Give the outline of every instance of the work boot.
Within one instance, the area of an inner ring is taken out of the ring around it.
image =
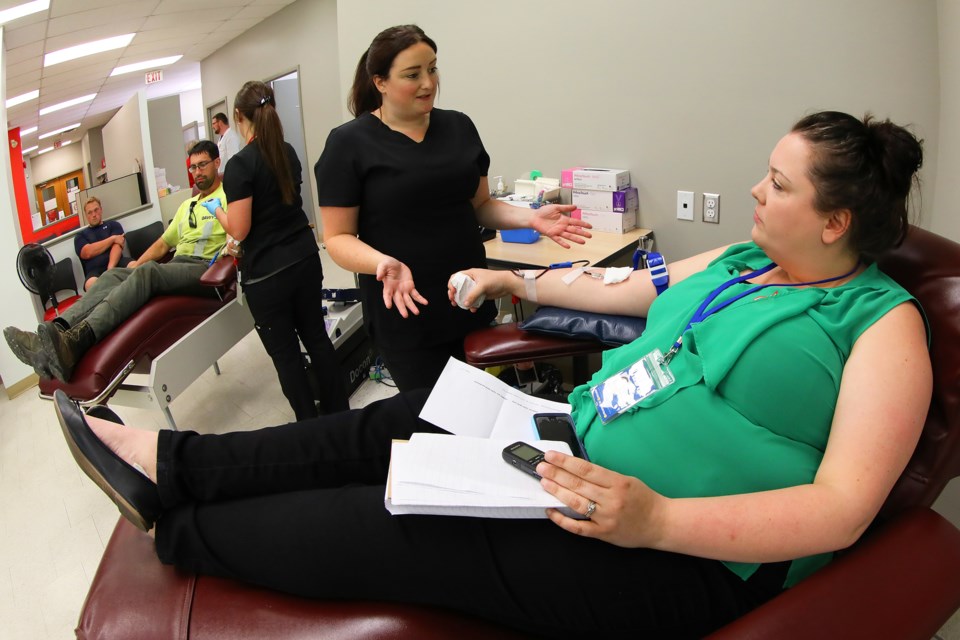
[[[86,351],[97,342],[92,330],[86,322],[81,322],[67,330],[60,329],[60,325],[53,322],[46,322],[37,327],[44,353],[49,360],[49,368],[55,378],[63,382],[69,381],[74,368]]]
[[[5,328],[3,333],[7,343],[14,355],[22,362],[32,367],[39,377],[46,378],[52,378],[49,361],[42,348],[41,340],[36,333],[26,332],[11,326]]]

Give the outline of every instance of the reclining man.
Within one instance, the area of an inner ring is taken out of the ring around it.
[[[127,268],[115,268],[104,273],[81,299],[53,321],[40,324],[36,333],[26,332],[9,326],[3,331],[7,343],[17,358],[29,365],[42,377],[68,381],[75,366],[85,352],[155,296],[169,294],[211,296],[210,288],[202,286],[199,281],[211,261],[223,249],[227,234],[207,204],[215,211],[217,205],[226,207],[226,200],[218,173],[220,164],[218,147],[210,141],[200,141],[190,151],[190,170],[201,193],[183,202],[171,223],[158,240],[136,261],[132,261]],[[162,264],[156,262],[174,247],[175,256],[170,262]]]

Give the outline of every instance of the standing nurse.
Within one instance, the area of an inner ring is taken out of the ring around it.
[[[575,208],[568,205],[548,205],[536,210],[521,209],[490,198],[487,176],[490,160],[473,123],[464,113],[433,108],[439,85],[435,42],[414,24],[384,29],[359,60],[348,106],[356,119],[333,129],[315,169],[326,246],[337,264],[359,275],[365,323],[396,384],[402,391],[433,385],[450,356],[463,359],[463,338],[470,331],[490,323],[497,312],[492,302],[485,303],[477,314],[448,305],[446,290],[450,273],[487,264],[477,225],[498,229],[533,228],[567,248],[570,241],[583,244],[589,225],[563,214]]]

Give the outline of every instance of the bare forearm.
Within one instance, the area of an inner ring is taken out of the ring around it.
[[[83,259],[88,259],[100,255],[109,249],[115,242],[114,237],[112,236],[103,240],[87,244],[81,249],[80,256]]]
[[[845,507],[840,495],[832,489],[811,484],[759,493],[706,498],[666,499],[652,518],[657,535],[650,546],[657,549],[728,561],[751,562],[776,562],[845,548],[857,540],[873,516],[858,516]]]
[[[517,207],[492,198],[485,201],[481,206],[476,209],[476,216],[479,224],[485,227],[495,229],[517,229],[530,227],[534,209]]]
[[[339,266],[354,273],[375,274],[377,270],[377,266],[386,256],[381,252],[375,249],[355,236],[347,233],[324,238],[324,243],[330,255]]]

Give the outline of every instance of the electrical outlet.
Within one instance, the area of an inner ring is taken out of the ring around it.
[[[718,224],[719,222],[720,208],[720,195],[713,193],[703,193],[703,199],[702,218],[703,222]]]
[[[677,191],[677,212],[676,216],[678,220],[683,220],[694,221],[694,192],[686,191]]]

